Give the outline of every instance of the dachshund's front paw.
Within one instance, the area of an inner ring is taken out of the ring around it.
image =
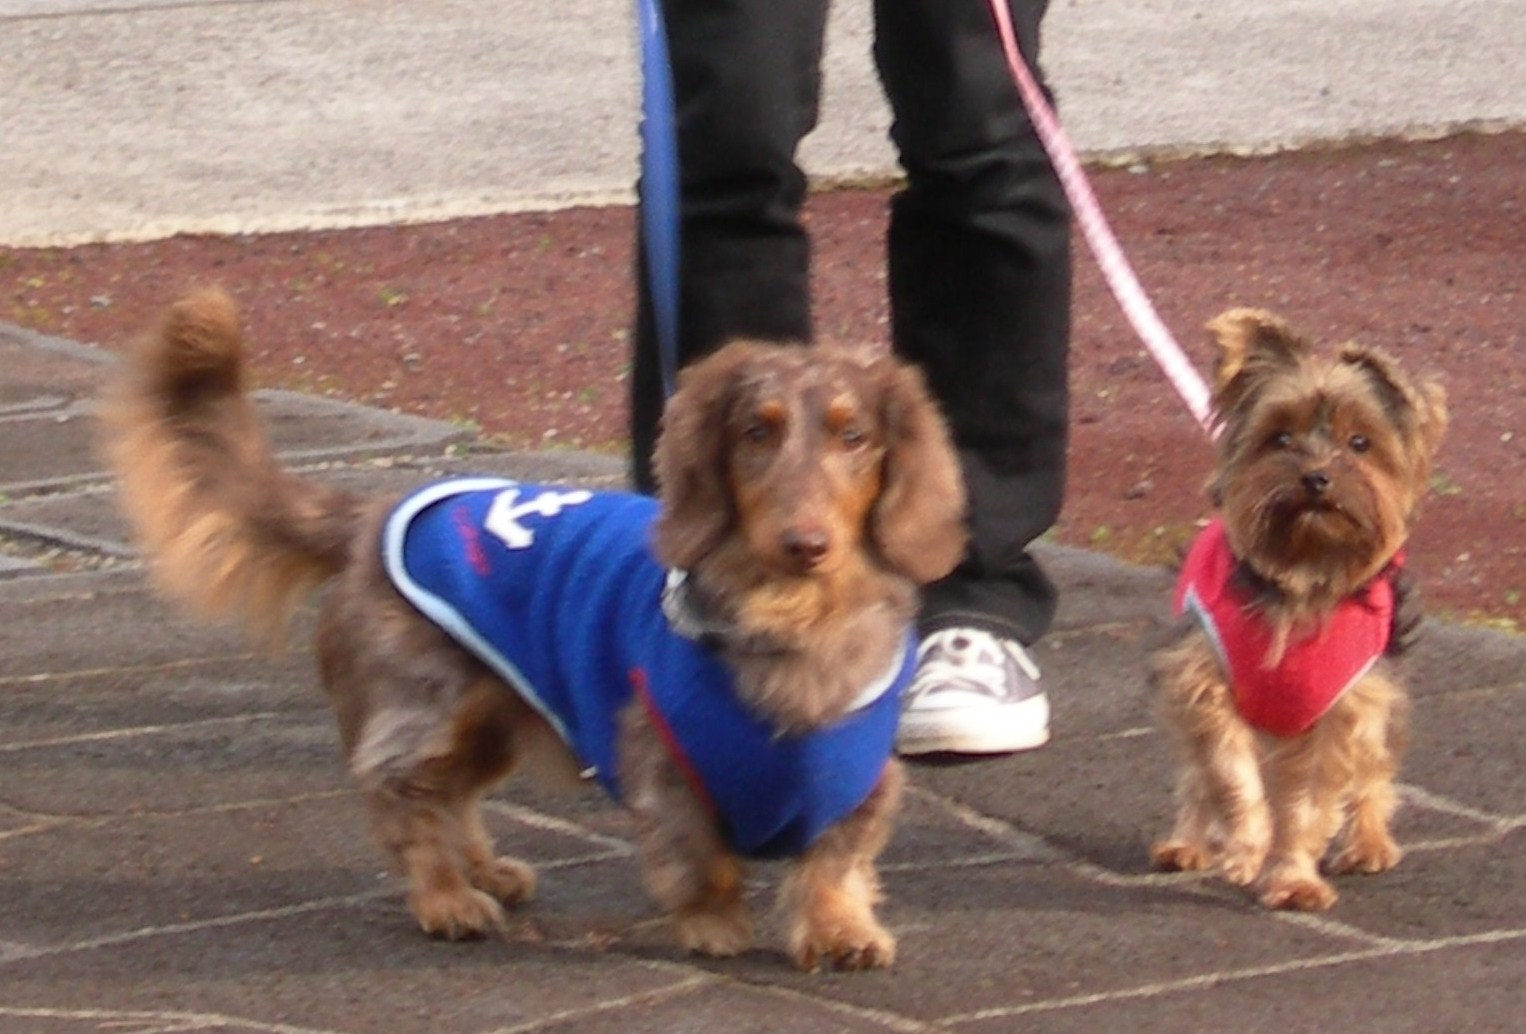
[[[514,858],[498,857],[484,864],[473,867],[470,878],[473,885],[505,905],[512,906],[521,904],[533,898],[537,885],[537,874],[531,866]]]
[[[860,922],[822,922],[806,919],[800,923],[792,939],[791,952],[795,965],[803,971],[814,972],[825,966],[841,971],[858,971],[888,967],[893,964],[896,953],[896,939],[873,919]]]
[[[465,887],[449,892],[437,891],[413,894],[410,901],[410,907],[421,928],[432,937],[455,941],[481,938],[493,933],[502,933],[506,927],[506,918],[502,906],[490,895],[474,888]]]
[[[696,910],[686,911],[675,916],[675,928],[679,944],[689,952],[714,957],[730,957],[746,951],[753,944],[754,928],[751,912],[739,900],[722,909]]]

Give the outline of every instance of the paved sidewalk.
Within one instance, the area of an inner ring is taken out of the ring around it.
[[[1415,738],[1397,831],[1409,855],[1390,875],[1339,881],[1343,901],[1326,917],[1270,915],[1210,880],[1149,874],[1144,846],[1168,821],[1169,770],[1161,738],[1151,728],[1140,660],[1162,630],[1169,576],[1074,551],[1047,552],[1065,591],[1058,631],[1039,649],[1056,709],[1054,743],[1032,755],[916,771],[909,807],[885,860],[888,922],[901,938],[902,958],[891,973],[803,976],[789,968],[770,922],[758,951],[728,963],[697,962],[678,953],[640,888],[625,818],[597,797],[558,797],[515,785],[488,809],[494,835],[543,869],[543,897],[517,914],[509,940],[460,945],[432,943],[417,931],[369,839],[303,639],[287,659],[256,658],[234,635],[191,626],[150,598],[91,449],[90,401],[108,361],[92,349],[0,326],[0,766],[0,1033],[51,1034],[105,1030],[378,1034],[517,1031],[1197,1031],[1278,1032],[1344,1028],[1427,1032],[1518,1031],[1526,952],[1526,789],[1519,716],[1526,705],[1526,639],[1459,627],[1430,627],[1416,670]],[[451,426],[298,395],[269,394],[264,400],[284,456],[318,476],[379,489],[401,487],[440,471],[479,470],[607,485],[620,480],[614,460],[577,453],[512,454],[480,448]],[[778,882],[777,867],[756,870],[760,903]]]

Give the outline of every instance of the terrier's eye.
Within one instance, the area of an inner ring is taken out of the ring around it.
[[[1371,442],[1366,436],[1359,434],[1355,434],[1349,440],[1348,444],[1350,449],[1356,453],[1365,453],[1371,448]]]
[[[746,424],[742,432],[743,439],[751,443],[758,444],[767,442],[772,434],[772,425],[761,421]]]
[[[1271,445],[1278,449],[1288,449],[1292,447],[1294,443],[1294,436],[1289,432],[1285,431],[1281,431],[1272,436],[1271,441]]]
[[[867,441],[867,436],[861,428],[854,426],[849,426],[842,429],[839,433],[839,439],[843,446],[849,449],[856,449],[862,447]]]

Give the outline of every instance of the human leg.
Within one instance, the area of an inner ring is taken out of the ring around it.
[[[899,354],[921,366],[950,423],[970,496],[970,549],[959,569],[925,591],[921,623],[929,652],[923,662],[955,674],[959,692],[936,695],[969,715],[969,722],[933,720],[927,680],[913,690],[902,751],[1022,749],[1047,739],[1048,708],[1024,649],[1047,631],[1056,605],[1056,589],[1027,549],[1057,518],[1064,489],[1071,273],[1068,205],[1013,85],[985,0],[876,0],[876,60],[896,118],[891,132],[907,174],[907,186],[892,199],[889,263],[893,342]],[[1012,0],[1021,51],[1035,70],[1044,0]],[[923,719],[938,727],[924,743],[913,743]],[[992,720],[989,705],[1009,719]]]
[[[738,335],[774,340],[807,340],[811,335],[808,240],[799,218],[807,183],[795,160],[796,148],[817,120],[827,0],[663,0],[674,80],[680,175],[680,226],[681,240],[678,359],[680,366]],[[654,491],[651,455],[664,400],[660,357],[642,248],[637,248],[638,299],[632,380],[633,476],[639,490]]]

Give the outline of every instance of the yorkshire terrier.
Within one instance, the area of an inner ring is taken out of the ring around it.
[[[1320,871],[1332,840],[1345,833],[1323,870],[1328,874],[1377,873],[1395,866],[1402,854],[1390,831],[1399,758],[1405,744],[1407,701],[1397,668],[1419,623],[1402,551],[1447,420],[1443,389],[1434,382],[1410,379],[1382,350],[1349,343],[1325,356],[1269,312],[1234,308],[1208,323],[1219,351],[1213,399],[1221,435],[1209,494],[1218,513],[1193,543],[1176,588],[1176,610],[1184,619],[1180,638],[1152,658],[1152,680],[1180,752],[1175,827],[1151,852],[1156,868],[1172,871],[1218,868],[1230,883],[1253,888],[1265,908],[1323,912],[1336,902],[1337,892]]]

